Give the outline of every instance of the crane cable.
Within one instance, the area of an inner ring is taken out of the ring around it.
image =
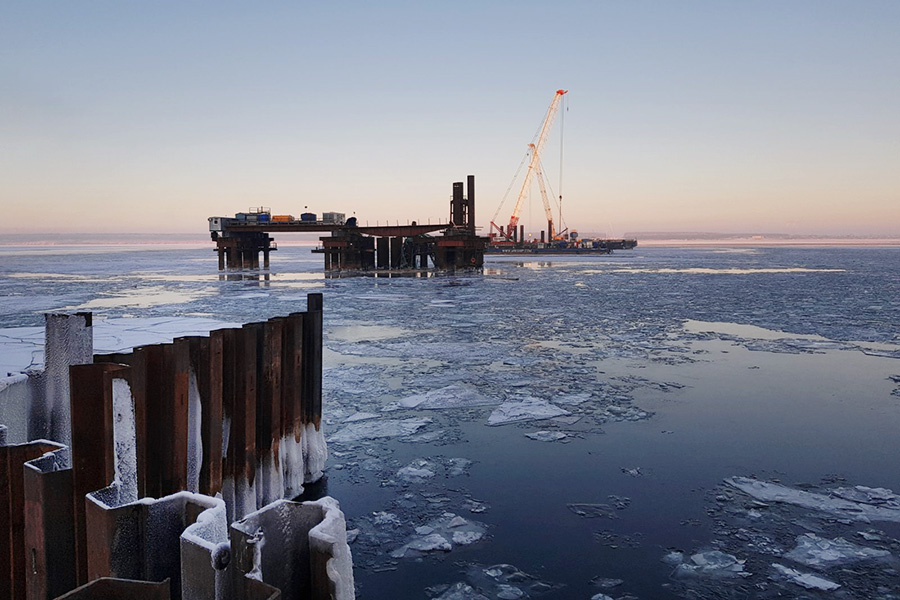
[[[560,116],[560,156],[559,179],[559,226],[558,224],[559,231],[563,231],[562,204],[563,197],[562,193],[563,187],[563,164],[564,136],[564,127],[565,115],[568,110],[568,105],[567,100],[564,96],[561,100],[563,104],[563,109]]]
[[[491,221],[496,222],[497,218],[503,206],[525,163],[530,158],[531,152],[531,147],[533,147],[539,137],[544,125],[546,118],[541,121],[536,130],[529,146],[529,150],[527,150],[522,160],[499,205]],[[561,102],[566,99],[561,98]]]
[[[492,222],[496,222],[498,216],[513,186],[516,182],[524,164],[529,159],[530,151],[526,151],[519,166],[502,199],[500,204],[491,220]]]

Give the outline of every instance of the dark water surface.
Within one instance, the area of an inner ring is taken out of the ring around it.
[[[824,513],[782,505],[762,506],[723,483],[730,476],[752,477],[826,493],[842,485],[900,490],[900,248],[638,249],[606,256],[523,261],[490,257],[485,274],[418,278],[322,278],[319,259],[302,248],[283,247],[273,258],[269,279],[220,278],[210,248],[98,250],[85,258],[84,251],[2,248],[0,326],[40,326],[45,310],[90,309],[98,316],[213,316],[228,321],[260,320],[305,308],[305,293],[320,290],[325,295],[326,359],[324,411],[329,444],[328,493],[338,498],[357,540],[352,543],[359,599],[422,598],[441,595],[442,585],[465,581],[486,597],[587,598],[602,592],[614,598],[900,597],[900,531],[895,523],[844,522]],[[820,569],[783,557],[803,533],[890,551],[892,558]],[[445,512],[485,525],[481,541],[412,557],[390,555]],[[673,548],[689,555],[717,549],[744,561],[744,576],[672,578],[674,566],[661,560]],[[566,409],[568,416],[487,426],[498,405],[525,401]],[[809,591],[776,575],[773,562],[841,584],[837,592]],[[484,568],[509,563],[535,579],[512,578],[505,589],[483,579]],[[422,418],[419,429],[377,438],[379,426]],[[429,393],[439,408],[412,407],[412,395]],[[541,431],[566,435],[561,441],[536,441],[525,436]],[[577,515],[568,505],[601,505],[591,517]],[[421,479],[400,474],[407,465],[433,473]],[[374,424],[362,438],[348,434],[359,423]],[[623,580],[609,589],[591,583],[597,577]]]

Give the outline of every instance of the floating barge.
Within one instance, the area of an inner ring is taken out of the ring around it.
[[[562,254],[566,255],[583,254],[593,255],[602,254],[609,254],[614,250],[626,250],[635,248],[638,243],[636,239],[582,239],[582,240],[543,242],[495,242],[488,244],[485,250],[485,254],[514,255],[557,255]]]

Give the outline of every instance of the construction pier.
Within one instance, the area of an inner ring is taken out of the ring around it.
[[[455,181],[451,198],[449,223],[418,224],[414,221],[407,225],[359,226],[355,217],[345,220],[341,213],[324,213],[321,220],[313,213],[303,213],[298,220],[290,215],[272,215],[268,209],[261,207],[231,217],[209,217],[209,224],[212,240],[216,242],[219,270],[234,269],[259,269],[262,254],[262,269],[269,269],[271,252],[278,249],[271,234],[278,232],[327,232],[331,234],[320,238],[321,246],[312,251],[323,255],[325,272],[334,274],[340,272],[449,270],[482,268],[488,238],[477,235],[475,225],[475,176],[469,175],[466,183]]]

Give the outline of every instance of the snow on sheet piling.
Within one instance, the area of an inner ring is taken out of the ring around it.
[[[301,503],[279,500],[231,524],[233,564],[243,572],[244,577],[256,579],[281,590],[283,598],[312,598],[310,591],[312,584],[335,600],[351,600],[355,593],[350,549],[347,543],[345,520],[337,501],[328,496],[317,501]]]
[[[28,419],[29,425],[29,439],[46,438],[67,445],[71,445],[71,414],[69,396],[69,366],[92,362],[93,348],[93,338],[92,317],[90,313],[70,314],[45,314],[45,367],[43,375],[43,395],[31,403],[31,413]]]
[[[119,377],[112,379],[113,401],[113,435],[115,451],[115,483],[117,483],[121,501],[130,502],[138,499],[137,470],[137,449],[134,402],[130,386],[127,380]]]

